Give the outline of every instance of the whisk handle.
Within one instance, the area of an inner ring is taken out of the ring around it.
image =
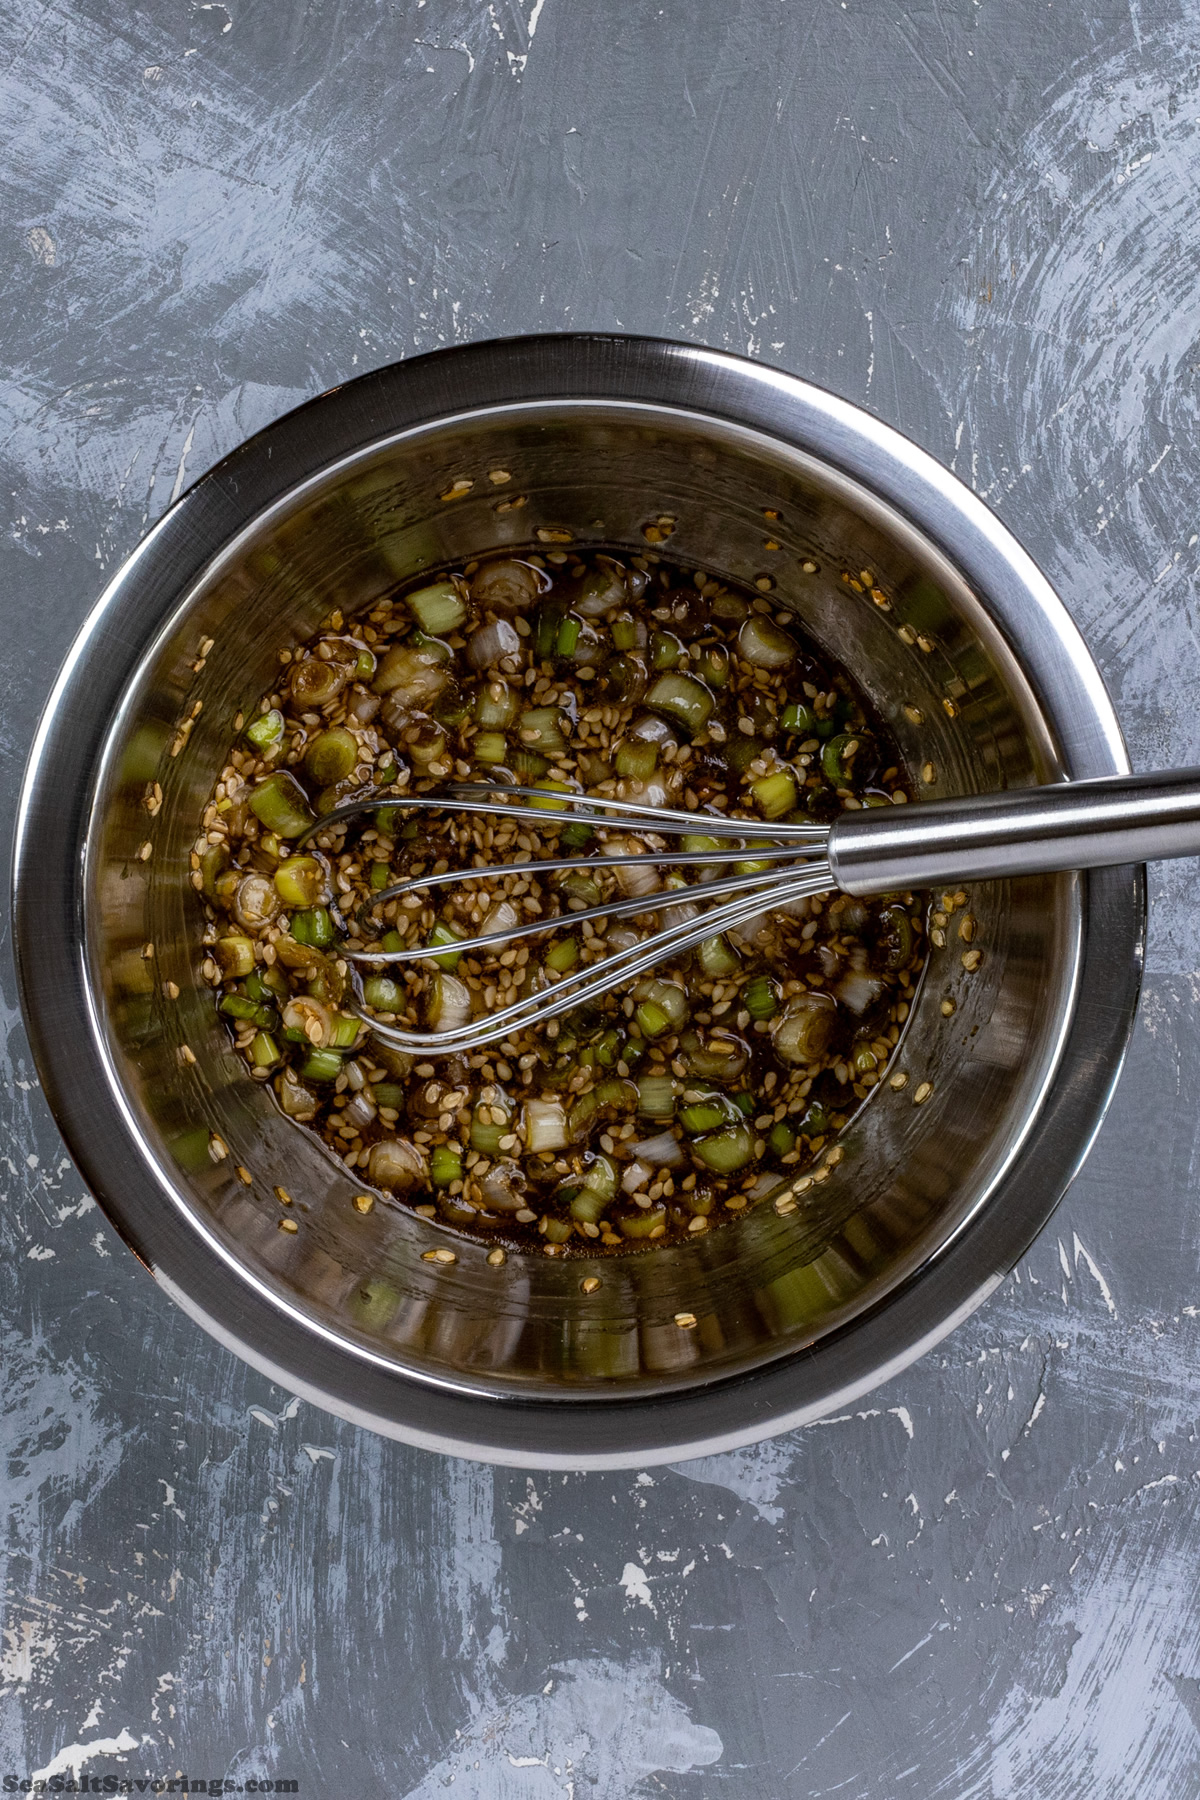
[[[847,893],[861,897],[973,880],[1109,866],[1200,855],[1200,768],[1109,778],[843,814],[832,827],[827,853],[836,882]]]

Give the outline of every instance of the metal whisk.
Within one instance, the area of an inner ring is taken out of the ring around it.
[[[594,867],[610,870],[635,864],[707,870],[752,863],[753,869],[570,911],[449,944],[340,950],[350,960],[380,965],[503,948],[516,940],[596,920],[665,913],[695,900],[704,903],[703,913],[667,925],[599,962],[566,972],[550,985],[467,1025],[439,1033],[407,1031],[363,1013],[384,1043],[417,1054],[449,1054],[491,1043],[592,1001],[674,955],[765,912],[837,889],[861,898],[961,882],[1200,855],[1200,770],[1191,769],[844,813],[831,825],[757,821],[526,787],[455,783],[437,795],[397,796],[349,803],[325,815],[298,843],[367,811],[423,809],[498,816],[547,828],[578,823],[656,839],[693,835],[736,840],[736,848],[676,851],[645,850],[539,859],[484,868],[464,868],[407,879],[372,896],[371,906],[441,886]]]

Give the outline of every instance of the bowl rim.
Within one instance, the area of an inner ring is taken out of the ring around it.
[[[326,468],[383,439],[444,418],[537,401],[633,401],[749,427],[816,458],[877,497],[938,548],[981,595],[1054,722],[1062,765],[1072,780],[1129,772],[1125,743],[1101,676],[1067,610],[1037,566],[990,510],[934,458],[860,408],[804,380],[730,353],[664,340],[596,333],[488,340],[389,365],[321,395],[273,422],[217,463],[171,506],[112,578],[88,614],[56,680],[34,735],[18,808],[13,871],[13,912],[22,1008],[43,1087],[72,1157],[108,1218],[169,1295],[212,1336],[285,1388],[374,1431],[437,1451],[523,1467],[589,1468],[651,1466],[738,1447],[832,1413],[907,1366],[953,1329],[996,1288],[1046,1221],[1088,1153],[1118,1078],[1139,995],[1145,915],[1144,871],[1139,865],[1082,876],[1083,958],[1066,1043],[1031,1130],[990,1199],[921,1270],[847,1325],[755,1370],[664,1393],[563,1403],[457,1392],[369,1359],[236,1273],[180,1207],[166,1205],[128,1113],[110,1087],[86,978],[83,845],[94,769],[119,695],[178,599],[260,514]]]

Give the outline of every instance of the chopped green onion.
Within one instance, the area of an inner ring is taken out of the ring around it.
[[[427,942],[428,946],[443,945],[454,945],[461,941],[467,934],[445,921],[438,921],[431,930]],[[462,951],[448,950],[446,954],[430,959],[437,967],[451,973],[456,969],[461,959]]]
[[[507,754],[507,742],[502,732],[495,731],[479,732],[474,739],[472,749],[476,762],[486,764],[501,764],[505,762]]]
[[[549,660],[555,653],[562,616],[556,608],[549,606],[540,610],[537,616],[533,636],[533,650],[535,658],[539,661]]]
[[[753,1096],[747,1092],[743,1091],[731,1096],[732,1103],[745,1117],[749,1117],[755,1112],[755,1104]]]
[[[655,631],[649,637],[649,654],[651,666],[655,671],[663,671],[674,667],[678,662],[682,653],[682,644],[673,634]]]
[[[430,720],[410,728],[406,736],[406,748],[413,762],[424,768],[442,759],[445,751],[445,732],[434,722]]]
[[[559,841],[565,849],[582,849],[595,837],[594,828],[576,820],[563,829]]]
[[[274,749],[282,742],[285,726],[284,716],[280,710],[272,708],[255,719],[246,727],[245,735],[256,748],[264,752]]]
[[[310,655],[293,663],[290,681],[292,697],[298,709],[303,711],[322,707],[340,693],[349,677],[350,669],[341,663]]]
[[[557,973],[564,973],[574,966],[578,958],[579,950],[577,941],[573,938],[567,938],[557,942],[550,947],[545,954],[544,960],[546,967]]]
[[[681,840],[681,847],[685,852],[698,854],[717,850],[720,846],[718,839],[709,834],[684,834]]]
[[[574,1194],[568,1209],[573,1219],[594,1224],[601,1218],[611,1199],[585,1185]]]
[[[613,1199],[617,1191],[618,1173],[615,1163],[606,1155],[597,1155],[585,1171],[583,1182],[586,1188],[599,1194],[607,1200]]]
[[[764,745],[757,737],[739,734],[730,740],[725,751],[725,760],[732,771],[740,775],[744,774],[750,763],[763,754]]]
[[[403,1011],[407,1004],[407,993],[405,988],[388,976],[376,975],[365,979],[363,990],[365,1004],[377,1011],[396,1014]]]
[[[671,1021],[666,1012],[653,1000],[646,1000],[636,1009],[635,1018],[643,1033],[648,1037],[657,1037],[670,1029]]]
[[[636,1239],[651,1236],[658,1228],[666,1224],[666,1210],[664,1206],[658,1205],[621,1219],[618,1224],[619,1231],[625,1238]]]
[[[490,1104],[482,1102],[475,1107],[469,1134],[470,1148],[492,1159],[499,1154],[500,1140],[512,1131],[512,1109],[507,1103],[494,1099]],[[489,1115],[495,1110],[502,1115],[499,1120],[485,1119],[481,1115],[486,1111]]]
[[[621,1035],[615,1028],[609,1028],[594,1048],[596,1064],[602,1068],[613,1068],[621,1057]],[[614,1087],[613,1082],[601,1083],[602,1087]],[[618,1089],[621,1085],[619,1081],[615,1084]]]
[[[320,732],[305,749],[304,760],[306,772],[321,788],[334,785],[348,777],[358,762],[358,744],[352,733],[344,728],[338,727]]]
[[[329,1047],[345,1049],[354,1046],[362,1029],[362,1023],[357,1017],[347,1014],[333,1013],[328,1041]]]
[[[389,885],[390,867],[389,862],[376,860],[371,863],[369,877],[369,885],[371,890],[375,892],[381,891]]]
[[[721,688],[727,683],[729,671],[729,654],[722,646],[708,646],[701,651],[697,665],[698,674],[708,687]]]
[[[247,997],[236,993],[230,993],[223,997],[218,1010],[230,1017],[245,1020],[253,1019],[259,1010],[258,1005]]]
[[[326,907],[317,907],[293,914],[291,918],[291,934],[297,943],[319,949],[328,948],[334,941],[334,929],[330,915]]]
[[[389,757],[386,762],[376,770],[374,778],[377,785],[384,786],[389,785],[396,780],[397,767],[393,758]]]
[[[877,925],[879,946],[883,952],[884,967],[893,972],[903,968],[911,959],[914,943],[912,923],[906,907],[898,903],[893,903],[883,909],[879,915]]]
[[[782,769],[753,783],[751,791],[764,816],[769,819],[776,819],[795,809],[798,803],[798,794],[794,775],[790,769]]]
[[[561,657],[569,657],[574,653],[582,628],[582,622],[569,614],[562,622],[557,633],[554,653]]]
[[[698,959],[705,975],[711,978],[719,978],[737,972],[741,966],[740,959],[722,934],[701,941],[697,951]]]
[[[680,1045],[680,1053],[685,1059],[690,1073],[704,1080],[733,1081],[745,1072],[749,1054],[747,1048],[740,1039],[715,1032],[709,1035],[707,1045],[698,1032],[690,1031],[683,1035]]]
[[[360,650],[355,664],[354,675],[358,681],[369,681],[376,669],[376,658],[372,652],[364,647]]]
[[[707,1166],[720,1174],[735,1173],[754,1159],[754,1140],[751,1131],[746,1126],[731,1126],[701,1139],[694,1144],[693,1153]]]
[[[596,1089],[590,1089],[579,1095],[572,1105],[567,1116],[567,1128],[569,1137],[574,1140],[583,1137],[591,1126],[599,1109],[599,1101]]]
[[[843,733],[829,739],[821,752],[822,769],[826,777],[837,786],[845,785],[850,777],[850,766],[859,747],[859,737],[848,733]]]
[[[618,704],[635,702],[645,690],[646,674],[644,666],[636,654],[630,653],[613,656],[605,666],[603,674],[603,691],[605,697]]]
[[[226,978],[239,979],[250,974],[254,968],[255,956],[253,939],[243,936],[229,936],[219,939],[212,947],[214,956]]]
[[[531,1152],[562,1149],[567,1144],[567,1120],[565,1110],[557,1100],[527,1100],[524,1110],[524,1130],[527,1149]]]
[[[781,723],[784,730],[795,733],[805,740],[814,736],[817,722],[815,714],[807,704],[797,702],[787,705],[781,717]]]
[[[297,837],[315,823],[315,816],[300,785],[290,773],[280,770],[267,777],[252,792],[249,803],[257,818],[281,838]]]
[[[795,1134],[787,1124],[781,1121],[772,1126],[769,1132],[767,1141],[770,1149],[776,1156],[785,1156],[794,1149],[796,1139]]]
[[[655,980],[643,980],[634,988],[633,1000],[652,1006],[662,1013],[671,1028],[677,1030],[686,1023],[689,1009],[686,996],[683,989],[675,983]]]
[[[462,1180],[463,1168],[461,1157],[458,1151],[447,1145],[434,1147],[430,1159],[430,1175],[432,1183],[436,1186],[448,1186],[455,1182]]]
[[[270,1002],[277,998],[288,994],[288,987],[286,978],[278,968],[273,966],[269,968],[257,969],[247,975],[245,986],[247,994],[258,1003]]]
[[[610,625],[614,645],[617,650],[622,652],[635,649],[639,641],[639,623],[631,614],[623,613],[615,618]]]
[[[571,898],[581,900],[587,908],[599,904],[601,897],[600,887],[584,869],[573,869],[565,874],[561,883],[563,891]],[[565,839],[566,830],[562,834]]]
[[[280,1061],[280,1052],[274,1038],[266,1031],[259,1031],[251,1042],[250,1049],[251,1060],[257,1068],[268,1068]]]
[[[674,1114],[674,1083],[669,1077],[657,1076],[643,1076],[637,1082],[638,1099],[637,1108],[640,1113],[652,1118],[668,1118]]]
[[[773,867],[769,861],[748,859],[734,864],[734,872],[739,875],[750,875],[762,873]],[[768,839],[751,839],[746,847],[750,849],[766,847],[770,844]]]
[[[648,781],[654,772],[657,763],[658,749],[654,743],[635,740],[625,740],[618,746],[615,758],[616,773],[623,778],[644,782]]]
[[[320,901],[328,894],[328,876],[325,866],[315,855],[300,854],[288,857],[279,864],[273,876],[274,885],[281,899],[289,908],[310,908]]]
[[[713,1100],[685,1106],[679,1113],[680,1122],[689,1135],[700,1136],[718,1129],[727,1122],[727,1113],[725,1107]]]
[[[518,695],[507,683],[499,679],[492,679],[480,689],[475,702],[475,718],[480,727],[506,730],[516,718],[519,705]]]
[[[745,620],[739,633],[737,646],[739,655],[756,667],[772,670],[778,670],[788,666],[795,660],[797,649],[796,641],[764,615],[755,613]]]
[[[389,952],[394,952],[406,948],[405,941],[399,932],[393,929],[385,933],[381,940],[381,948]]]
[[[818,1062],[827,1049],[836,1019],[836,1002],[827,995],[812,993],[795,996],[789,1001],[773,1028],[773,1046],[777,1057],[790,1064],[810,1066]]]
[[[558,812],[566,811],[565,802],[552,798],[538,798],[530,797],[528,803],[533,809]],[[548,795],[569,793],[573,791],[567,783],[553,779],[545,779],[537,784],[539,792]]]
[[[813,1101],[802,1116],[799,1128],[801,1134],[813,1139],[825,1136],[830,1128],[830,1121],[826,1108],[821,1101]]]
[[[661,676],[646,696],[647,706],[679,724],[692,736],[702,730],[713,710],[714,700],[708,689],[689,676],[669,672]]]
[[[200,870],[202,878],[202,890],[208,899],[217,898],[217,884],[221,877],[230,869],[231,859],[228,847],[224,843],[210,846],[200,855]]]
[[[544,1221],[544,1229],[542,1234],[549,1242],[557,1244],[565,1242],[571,1234],[572,1227],[567,1221],[546,1217]]]
[[[398,1084],[383,1082],[373,1083],[372,1090],[377,1107],[400,1112],[405,1108],[405,1089]]]
[[[458,629],[466,619],[466,609],[457,584],[450,580],[442,580],[405,596],[406,604],[417,620],[423,631],[432,637],[442,637]]]
[[[509,757],[509,765],[514,773],[528,780],[545,774],[550,766],[547,759],[536,752],[523,749],[517,749],[512,751]]]
[[[330,1048],[312,1050],[301,1068],[301,1075],[304,1080],[334,1081],[341,1072],[343,1065],[342,1057],[339,1052]]]
[[[442,646],[408,642],[392,646],[381,659],[372,682],[373,692],[383,695],[400,690],[406,703],[415,708],[423,708],[433,704],[444,691],[450,680],[450,674],[445,664],[451,653]]]
[[[521,714],[518,724],[518,733],[522,747],[551,755],[564,752],[568,745],[562,729],[563,715],[558,707],[540,707],[527,710]]]
[[[748,982],[742,992],[742,1003],[753,1020],[760,1021],[770,1019],[778,1012],[780,992],[778,984],[766,975],[758,975]]]

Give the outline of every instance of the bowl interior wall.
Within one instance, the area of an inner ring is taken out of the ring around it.
[[[539,532],[646,553],[645,526],[670,519],[663,555],[744,583],[769,574],[776,599],[852,674],[896,735],[917,793],[938,796],[1030,785],[1059,772],[1052,732],[1016,658],[954,568],[909,523],[841,475],[781,443],[720,421],[645,406],[554,402],[443,422],[380,444],[308,482],[225,549],[170,616],[128,690],[98,774],[88,849],[87,949],[112,1073],[170,1197],[279,1303],[362,1351],[430,1381],[496,1394],[601,1395],[668,1388],[746,1369],[814,1342],[866,1311],[940,1250],[985,1201],[1020,1146],[1055,1067],[1079,962],[1079,883],[1069,876],[976,885],[969,894],[982,966],[968,974],[955,930],[933,955],[893,1068],[908,1074],[906,1088],[880,1087],[844,1132],[845,1161],[785,1220],[766,1207],[691,1244],[604,1261],[599,1293],[583,1296],[580,1264],[523,1254],[491,1268],[484,1246],[461,1241],[452,1268],[421,1260],[445,1231],[387,1203],[362,1216],[350,1204],[361,1184],[309,1133],[285,1120],[232,1054],[197,970],[201,921],[188,865],[199,817],[234,736],[234,719],[274,683],[279,646],[302,642],[339,606],[348,620],[404,578],[505,546],[551,549]],[[278,1184],[294,1195],[298,1233],[279,1231]],[[696,1315],[695,1331],[675,1326],[678,1311]]]

